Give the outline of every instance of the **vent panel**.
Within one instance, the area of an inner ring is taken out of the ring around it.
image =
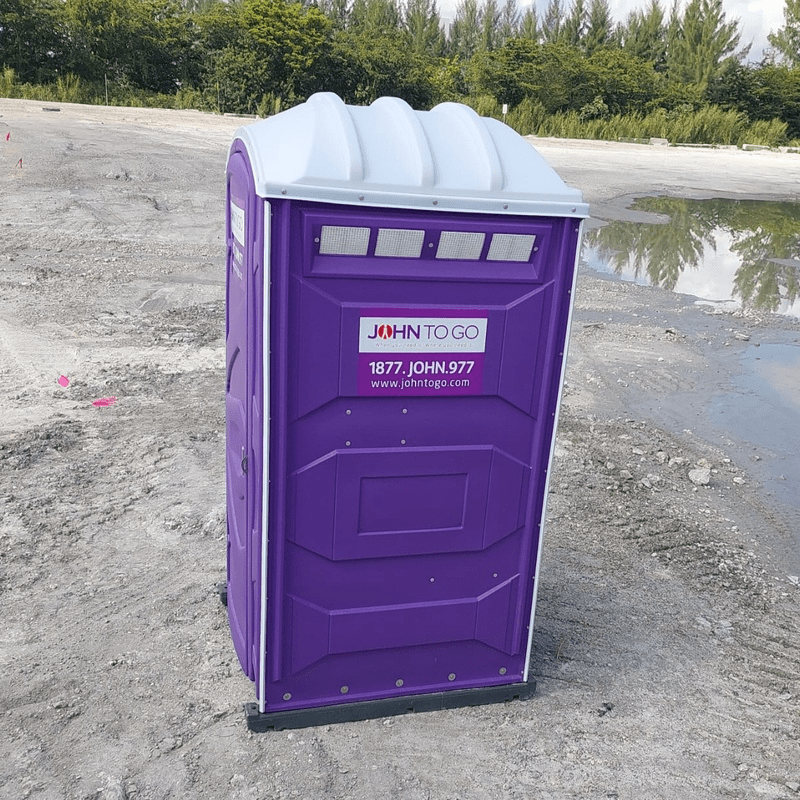
[[[354,255],[363,256],[368,254],[370,234],[370,227],[354,227],[323,225],[321,229],[319,254],[336,255]]]
[[[530,258],[536,236],[531,234],[495,233],[492,238],[488,254],[486,260],[493,261],[527,262]]]
[[[482,251],[486,233],[478,232],[461,232],[443,231],[440,237],[436,257],[438,259],[479,260]]]
[[[425,230],[395,229],[379,228],[375,252],[375,256],[411,258],[419,258],[421,254],[425,236]]]

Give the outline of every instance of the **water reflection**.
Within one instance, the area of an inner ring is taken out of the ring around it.
[[[617,221],[587,234],[589,266],[614,273],[626,279],[649,283],[669,290],[695,294],[707,300],[734,300],[748,308],[800,316],[800,204],[742,200],[711,200],[697,201],[668,197],[646,197],[636,201],[631,208],[666,216],[669,220],[659,225]]]

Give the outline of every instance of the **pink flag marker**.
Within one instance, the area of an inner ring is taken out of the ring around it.
[[[113,405],[117,402],[117,398],[114,395],[109,397],[104,397],[93,401],[92,405],[96,407],[105,407]]]
[[[65,388],[69,386],[70,382],[69,378],[63,375],[62,375],[58,378],[58,382],[60,386]]]

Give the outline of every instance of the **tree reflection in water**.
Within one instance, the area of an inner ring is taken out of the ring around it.
[[[717,233],[726,231],[732,239],[731,250],[740,260],[733,282],[732,294],[744,307],[775,312],[784,304],[791,305],[800,295],[800,204],[749,200],[729,200],[717,199],[700,201],[668,197],[648,197],[637,199],[632,208],[665,216],[669,220],[663,223],[649,224],[617,221],[587,234],[587,243],[597,248],[598,254],[612,266],[617,275],[630,268],[637,279],[645,275],[651,284],[673,291],[684,270],[700,268],[707,248],[715,252]]]

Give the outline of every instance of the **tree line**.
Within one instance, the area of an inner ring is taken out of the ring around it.
[[[613,20],[607,0],[551,0],[541,15],[533,5],[521,9],[516,0],[460,0],[452,20],[443,21],[435,0],[227,0],[0,0],[0,96],[52,97],[66,101],[154,104],[238,113],[269,114],[303,101],[315,91],[334,91],[349,103],[366,104],[383,95],[399,96],[420,110],[448,100],[467,102],[484,115],[503,116],[522,133],[618,138],[659,136],[686,141],[781,144],[800,139],[800,0],[786,0],[783,27],[770,35],[771,51],[758,63],[747,63],[749,46],[742,42],[738,21],[727,19],[721,0],[690,0],[681,11],[676,3],[668,11],[655,0],[620,21]]]

